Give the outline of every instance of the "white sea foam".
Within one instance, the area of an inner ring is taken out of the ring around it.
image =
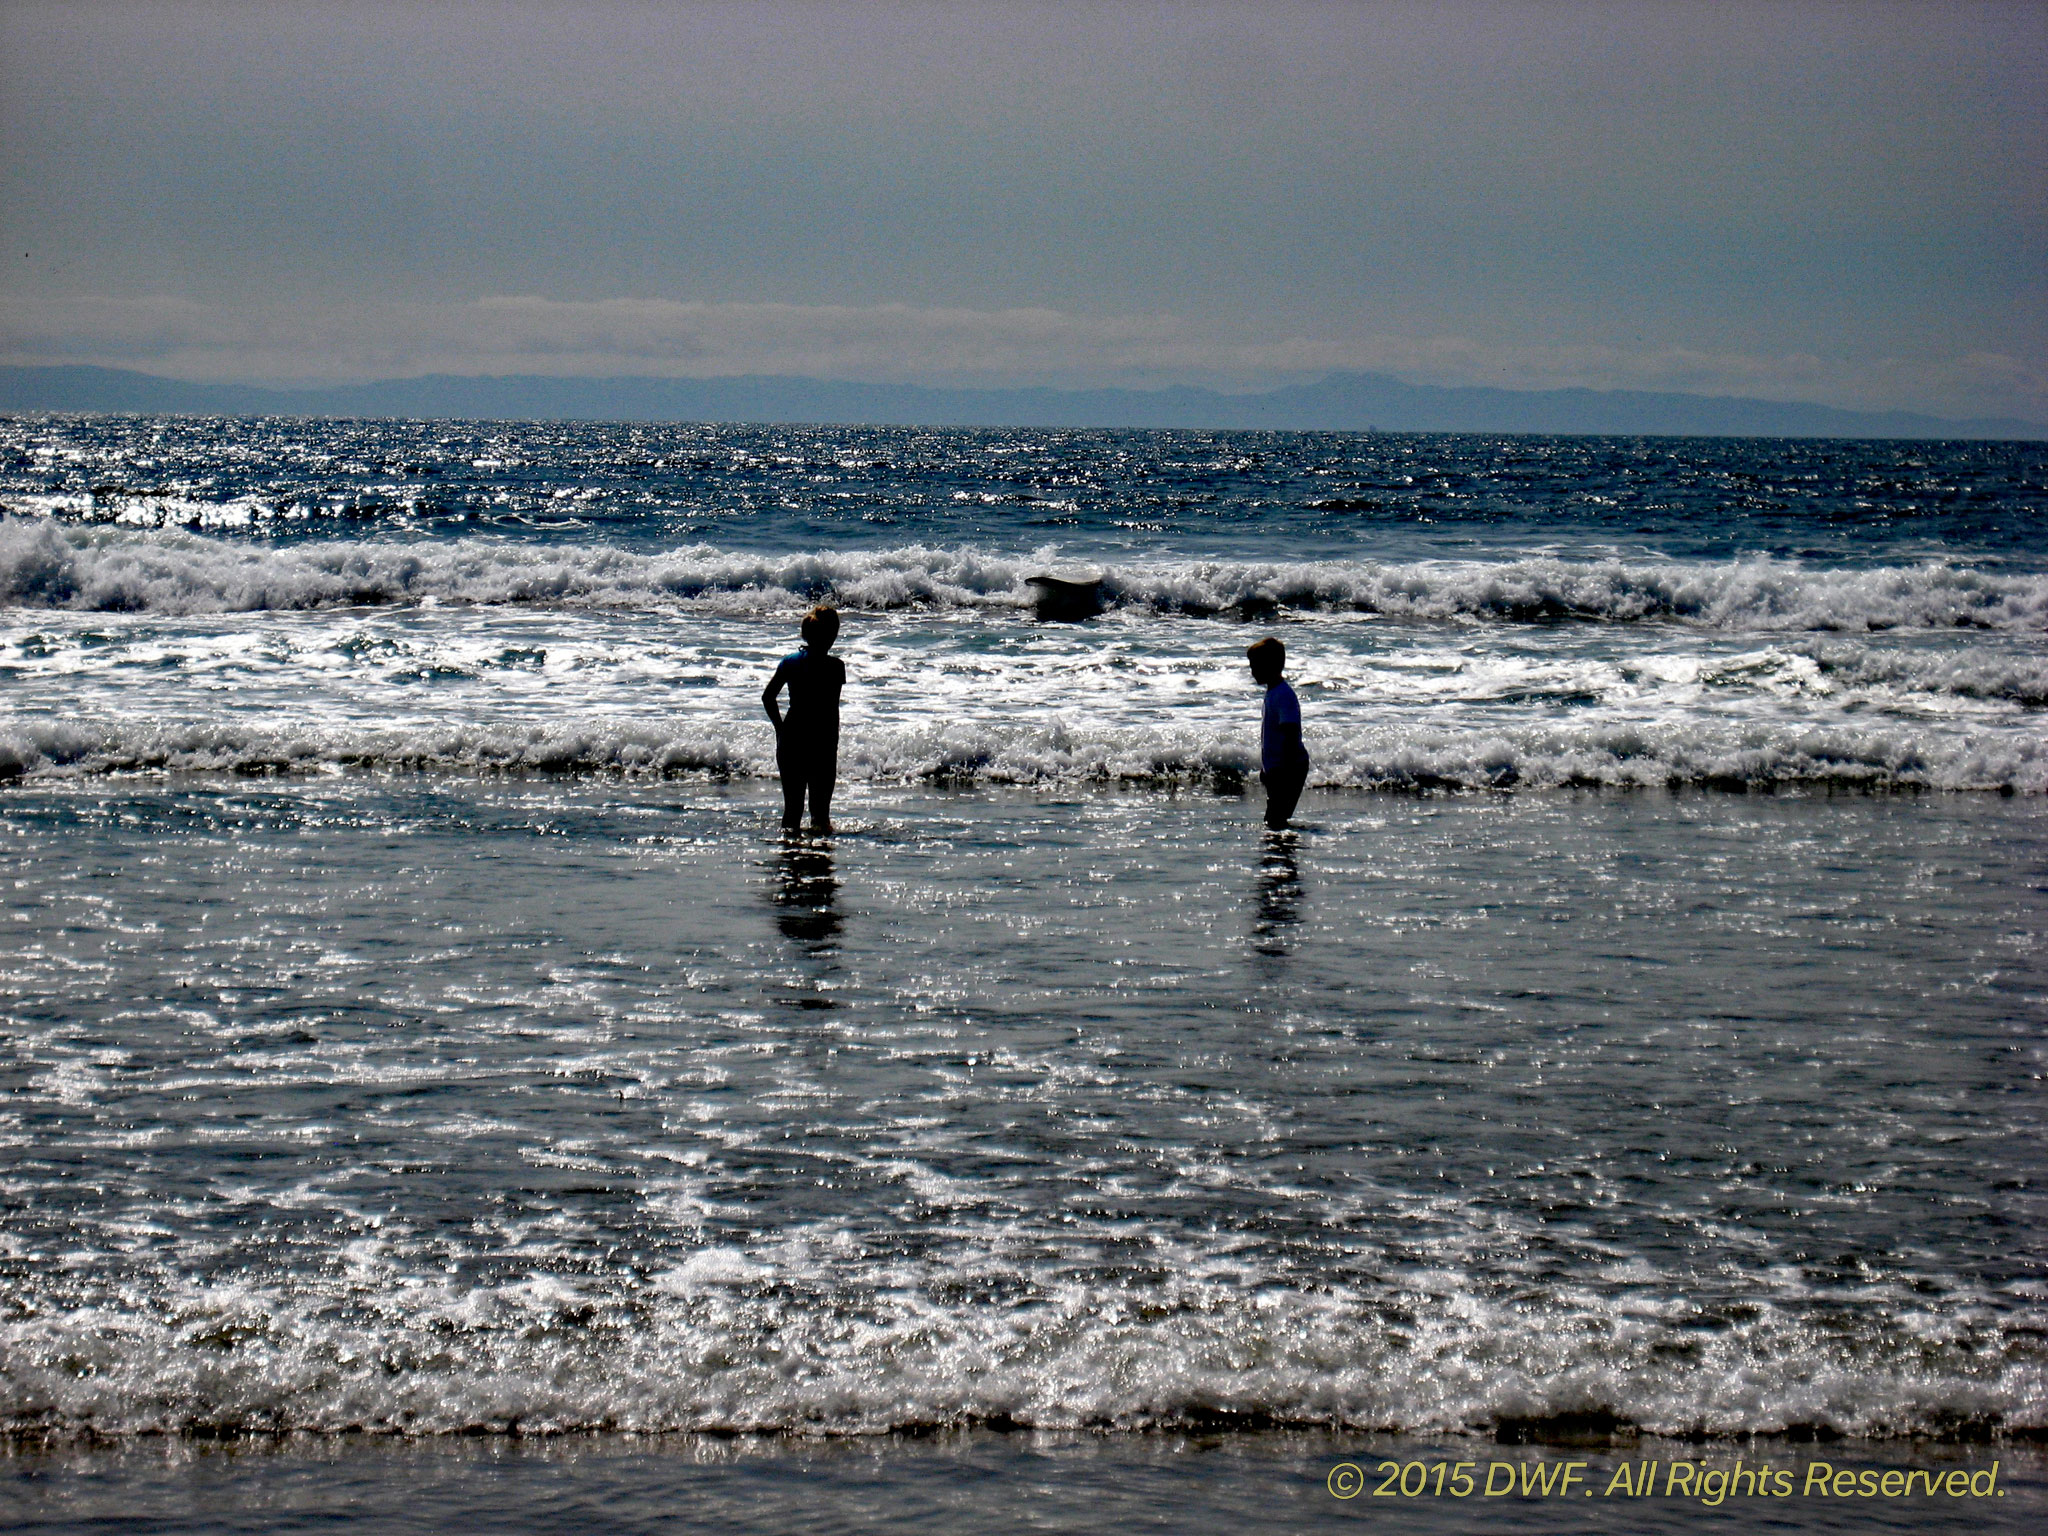
[[[1821,675],[1832,688],[1887,689],[1909,693],[1948,694],[1966,698],[2007,701],[2028,706],[2048,705],[2048,657],[1992,655],[1972,651],[1926,654],[1817,642],[1812,653]]]
[[[2023,1345],[1936,1311],[1902,1315],[1885,1305],[1825,1320],[1767,1303],[1742,1324],[1713,1331],[1627,1307],[1415,1294],[1379,1305],[1341,1289],[1258,1289],[1194,1277],[1150,1286],[1061,1283],[1013,1306],[939,1302],[928,1283],[964,1278],[902,1265],[886,1295],[818,1294],[738,1255],[712,1251],[626,1291],[567,1284],[547,1274],[491,1287],[396,1276],[374,1251],[328,1289],[261,1283],[186,1285],[0,1321],[0,1391],[5,1429],[108,1434],[209,1431],[557,1432],[594,1429],[864,1433],[989,1421],[1044,1427],[1152,1427],[1226,1418],[1420,1432],[1460,1431],[1574,1413],[1604,1413],[1660,1434],[1772,1433],[1808,1426],[1857,1435],[1949,1434],[1962,1424],[2028,1430],[2048,1421],[2048,1373]]]
[[[763,554],[694,546],[649,555],[597,545],[543,544],[475,538],[445,543],[313,542],[284,546],[232,542],[179,532],[66,527],[46,518],[0,518],[0,604],[85,611],[195,614],[430,602],[532,603],[632,609],[685,606],[732,614],[783,613],[826,598],[855,610],[1029,608],[1028,577],[1046,566],[1051,550],[1030,557],[926,546]],[[1902,628],[1967,628],[2026,631],[2048,628],[2048,576],[1995,574],[1938,564],[1858,570],[1816,569],[1789,562],[1572,561],[1546,558],[1489,563],[1147,561],[1106,567],[1101,590],[1110,605],[1190,616],[1290,610],[1354,612],[1425,621],[1668,621],[1716,629],[1866,631]]]
[[[1566,786],[1767,788],[1784,786],[2048,792],[2048,737],[2027,733],[1752,720],[1747,722],[1541,723],[1502,728],[1376,727],[1309,730],[1313,787],[1365,790],[1556,788]],[[132,772],[306,772],[341,770],[773,777],[776,771],[768,735],[755,726],[620,721],[559,724],[432,724],[400,729],[358,725],[265,726],[242,721],[189,724],[22,720],[0,725],[0,778],[48,778]],[[1256,743],[1235,733],[1077,726],[1056,719],[1047,725],[943,723],[920,727],[848,729],[840,738],[839,777],[848,782],[1022,785],[1113,783],[1134,787],[1240,783],[1256,772]]]

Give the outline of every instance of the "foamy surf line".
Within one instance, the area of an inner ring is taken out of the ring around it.
[[[1053,562],[1051,549],[1030,557],[915,545],[883,549],[757,554],[694,546],[649,555],[597,545],[531,544],[481,537],[404,544],[385,541],[251,544],[184,533],[67,527],[45,518],[0,517],[0,606],[172,615],[299,610],[385,604],[535,604],[631,610],[688,608],[737,616],[785,614],[826,599],[854,611],[961,610],[1029,611],[1035,599],[1028,580]],[[2048,576],[1995,574],[1941,564],[1830,571],[1761,557],[1732,563],[1539,559],[1498,562],[1144,562],[1103,568],[1098,595],[1106,607],[1188,616],[1242,616],[1279,610],[1373,614],[1415,621],[1683,623],[1712,629],[1863,632],[1897,629],[2048,630]]]
[[[1365,791],[1711,787],[1741,789],[1801,787],[2048,793],[2048,741],[2036,736],[1755,723],[1729,726],[1616,724],[1462,731],[1388,728],[1309,732],[1314,788]],[[0,779],[48,779],[146,772],[305,773],[341,771],[773,778],[777,768],[761,729],[615,722],[577,726],[267,727],[228,723],[185,724],[30,721],[0,725]],[[1133,788],[1240,787],[1256,773],[1256,747],[1249,741],[1187,732],[1091,730],[1055,721],[1043,726],[993,726],[953,723],[917,729],[848,729],[840,741],[841,781],[874,784],[1022,785],[1111,784]]]
[[[0,1326],[0,1432],[16,1435],[337,1432],[421,1434],[722,1431],[868,1434],[993,1422],[1040,1429],[1152,1429],[1222,1421],[1428,1433],[1465,1432],[1569,1416],[1595,1417],[1655,1434],[1724,1436],[1812,1431],[1865,1437],[2031,1435],[2043,1429],[2048,1372],[2022,1338],[1939,1314],[1824,1325],[1766,1305],[1745,1325],[1711,1333],[1646,1320],[1518,1311],[1468,1299],[1454,1320],[1419,1328],[1343,1296],[1271,1292],[1254,1306],[1235,1296],[1072,1287],[1017,1308],[955,1308],[897,1292],[887,1308],[812,1304],[756,1267],[692,1262],[609,1298],[549,1279],[479,1290],[429,1284],[344,1295],[242,1285],[39,1314]]]

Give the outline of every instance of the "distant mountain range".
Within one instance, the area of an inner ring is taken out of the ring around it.
[[[1412,385],[1375,373],[1338,373],[1314,383],[1243,395],[1183,386],[1155,390],[964,389],[771,377],[704,379],[427,376],[340,387],[286,389],[189,383],[131,371],[87,366],[0,368],[0,411],[517,420],[616,420],[1078,428],[1141,427],[1622,435],[1892,438],[2048,439],[2048,425],[2012,419],[1953,420],[1910,412],[1869,412],[1744,398],[1636,391],[1540,390]]]

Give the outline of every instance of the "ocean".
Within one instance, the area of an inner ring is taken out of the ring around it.
[[[1791,1529],[2032,1529],[2048,1509],[2044,1027],[2048,1014],[2048,445],[35,416],[0,421],[0,1030],[0,1526],[42,1531],[439,1528],[715,1530],[1108,1529],[1698,1529],[1752,1500],[1605,1492],[1621,1465],[1791,1468],[1800,1489],[1768,1512]],[[847,671],[834,836],[784,838],[761,689],[809,605],[831,601]],[[1262,828],[1250,641],[1283,638],[1314,768],[1293,831]],[[1572,1462],[1592,1481],[1557,1496],[1407,1492],[1402,1469]],[[1921,1473],[1920,1494],[1812,1494],[1817,1464]],[[1077,617],[1041,616],[1032,576],[1094,583]]]

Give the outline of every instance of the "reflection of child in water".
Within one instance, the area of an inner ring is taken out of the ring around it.
[[[834,607],[818,606],[807,614],[799,627],[805,646],[782,661],[762,694],[762,702],[777,732],[777,764],[784,793],[783,828],[792,831],[799,828],[808,793],[812,832],[830,832],[830,804],[835,784],[839,700],[845,677],[844,662],[828,654],[839,632],[839,617]],[[778,695],[787,686],[790,704],[786,717],[778,706]]]
[[[1267,789],[1266,824],[1273,829],[1287,826],[1308,777],[1309,760],[1302,742],[1300,705],[1294,691],[1282,676],[1285,665],[1285,646],[1279,639],[1267,637],[1249,647],[1247,653],[1254,679],[1265,688],[1262,728],[1262,781]]]

